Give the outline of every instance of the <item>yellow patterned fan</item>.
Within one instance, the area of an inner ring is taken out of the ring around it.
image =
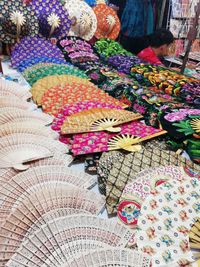
[[[190,234],[189,232],[190,242],[190,246],[191,248],[196,250],[196,249],[200,251],[200,218],[198,218],[198,219],[191,229]]]
[[[195,132],[200,133],[200,119],[197,118],[197,119],[190,120],[192,121],[190,123]]]
[[[59,85],[63,85],[70,84],[75,82],[81,84],[91,84],[91,82],[89,80],[75,76],[71,75],[56,75],[54,76],[48,76],[41,79],[36,82],[31,89],[31,94],[32,92],[33,99],[39,106],[41,105],[42,97],[46,91],[51,88]]]
[[[130,152],[137,152],[141,150],[142,146],[137,144],[143,140],[139,137],[137,137],[130,135],[119,135],[121,136],[116,136],[110,139],[108,143],[108,150],[114,150],[123,149]]]
[[[118,132],[122,129],[120,127],[114,128],[114,126],[115,126],[142,118],[142,115],[127,111],[123,110],[114,109],[94,108],[95,109],[86,110],[73,114],[73,115],[66,118],[61,128],[61,133],[64,134],[71,134],[87,132],[104,131],[114,132]]]

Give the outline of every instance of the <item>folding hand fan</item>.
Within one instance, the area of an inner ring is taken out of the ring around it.
[[[149,196],[150,192],[156,189],[156,187],[164,183],[173,179],[180,181],[183,181],[189,178],[182,167],[168,166],[164,167],[159,167],[147,169],[136,174],[134,178],[132,177],[131,181],[127,183],[120,198],[120,202],[118,206],[118,218],[123,222],[128,225],[136,225],[137,223],[138,217],[140,213],[141,206],[144,200]]]
[[[32,86],[34,83],[43,78],[47,76],[58,75],[62,75],[66,74],[67,75],[71,75],[83,78],[88,78],[86,74],[82,71],[75,67],[68,66],[63,64],[64,65],[56,65],[49,67],[44,67],[30,73],[29,77],[26,78],[27,82]]]
[[[25,120],[27,121],[28,120],[32,122],[32,120],[37,120],[44,124],[42,125],[47,125],[51,123],[52,121],[52,117],[46,114],[43,114],[35,111],[27,111],[17,108],[13,108],[9,107],[11,108],[0,108],[0,123],[1,125],[9,122],[21,122]]]
[[[86,254],[81,255],[81,256],[70,261],[65,265],[63,265],[63,267],[67,267],[71,266],[76,267],[87,267],[91,266],[96,267],[109,266],[118,267],[116,266],[131,267],[149,267],[150,265],[150,258],[144,254],[134,250],[115,248],[109,248],[105,249],[99,249],[89,252]]]
[[[33,65],[26,68],[22,73],[23,77],[26,79],[30,76],[32,72],[44,67],[50,67],[60,65],[60,64],[53,63],[43,62],[45,63],[40,62],[42,63],[37,63]]]
[[[192,227],[189,233],[190,243],[190,248],[194,250],[194,252],[195,254],[195,251],[198,252],[200,251],[200,218],[198,218],[194,225]],[[199,259],[199,256],[198,257]]]
[[[106,93],[98,88],[94,85],[90,83],[86,84],[80,84],[75,82],[71,84],[67,84],[64,86],[60,86],[54,87],[50,89],[43,95],[42,100],[42,106],[44,111],[47,112],[52,115],[57,115],[64,106],[68,104],[75,104],[87,101],[92,101],[110,104],[120,107],[124,107],[124,104],[110,96]]]
[[[112,127],[118,125],[119,125],[124,123],[142,118],[141,114],[137,114],[127,111],[124,110],[112,109],[94,108],[94,109],[83,111],[72,115],[66,118],[61,128],[61,133],[64,134],[78,133],[85,132],[102,131],[104,130],[112,132],[118,132],[122,129],[118,127],[116,128]]]
[[[128,181],[133,180],[136,174],[142,170],[148,169],[151,167],[170,166],[168,165],[176,166],[180,166],[186,167],[198,173],[200,169],[199,165],[197,165],[172,151],[158,149],[158,148],[144,148],[138,152],[127,154],[129,155],[122,156],[112,165],[112,169],[110,170],[106,185],[106,200],[107,210],[109,214],[115,214],[117,211],[117,205],[118,203],[124,188]]]
[[[56,131],[60,131],[62,124],[63,124],[66,117],[76,113],[80,112],[84,110],[89,110],[95,108],[113,108],[122,109],[121,107],[117,107],[116,105],[109,104],[101,102],[91,101],[83,101],[85,102],[80,102],[72,104],[65,105],[59,112],[57,116],[54,119],[52,125],[52,129]]]
[[[122,149],[130,152],[134,152],[139,150],[142,148],[138,144],[139,142],[150,139],[163,134],[166,133],[165,131],[148,126],[138,121],[135,121],[121,125],[120,124],[121,131],[117,134],[105,132],[105,131],[90,133],[81,134],[77,134],[73,135],[73,139],[71,143],[71,149],[74,155],[88,154],[98,152],[102,152],[106,151]]]
[[[72,214],[82,214],[97,215],[102,210],[104,203],[104,199],[98,194],[72,186],[66,183],[67,184],[57,184],[47,188],[40,186],[35,193],[31,192],[29,196],[21,201],[11,212],[5,221],[2,222],[0,233],[1,246],[1,254],[4,260],[9,259],[9,256],[14,253],[17,249],[9,250],[9,243],[12,238],[13,240],[13,245],[15,248],[19,247],[23,239],[26,240],[26,236],[29,236],[33,233],[41,228],[43,224],[48,224],[48,222],[57,218],[53,217],[55,214],[59,219],[64,213],[66,217]]]
[[[42,63],[47,63],[60,64],[64,64],[69,65],[69,63],[66,63],[65,59],[64,58],[60,59],[56,58],[43,56],[38,56],[40,57],[29,58],[31,59],[26,59],[20,62],[21,63],[17,66],[17,70],[20,72],[21,72],[25,71],[28,68],[35,65],[35,64]]]
[[[0,80],[0,96],[8,96],[13,95],[21,99],[22,100],[26,100],[30,98],[31,98],[31,94],[28,89],[26,89],[18,84],[14,82],[1,79]]]
[[[14,96],[0,96],[0,108],[4,108],[5,106],[5,108],[10,107],[15,108],[13,107],[26,110],[33,110],[37,108],[37,106],[35,104],[28,102],[20,100],[21,99],[17,97],[13,95]]]
[[[139,230],[137,234],[137,243],[139,250],[149,254],[152,256],[152,266],[164,266],[168,264],[175,266],[185,266],[191,264],[194,260],[189,244],[189,232],[195,220],[199,213],[199,200],[200,184],[198,179],[192,178],[184,181],[173,180],[161,185],[151,192],[148,198],[143,203],[140,216],[138,220],[138,224]]]
[[[40,136],[45,136],[50,138],[57,139],[59,135],[48,127],[43,126],[37,123],[30,121],[13,122],[15,121],[11,122],[9,122],[4,124],[1,126],[0,127],[0,137],[6,136],[7,135],[21,133],[25,133],[32,134]]]
[[[97,20],[97,30],[95,34],[95,37],[98,39],[105,38],[114,39],[114,40],[118,37],[120,30],[120,22],[118,17],[115,11],[110,7],[105,4],[105,1],[99,0],[97,0],[97,4],[93,9],[94,13],[96,14]]]
[[[44,225],[30,236],[22,243],[20,247],[10,260],[8,266],[18,265],[41,266],[56,266],[62,264],[67,264],[67,262],[73,258],[78,256],[91,250],[102,248],[107,248],[107,246],[118,247],[122,248],[126,245],[132,234],[128,229],[121,225],[111,221],[99,218],[95,216],[77,215],[79,216],[71,216],[58,218],[51,221]]]
[[[95,33],[97,28],[97,19],[95,14],[92,9],[86,2],[78,0],[65,0],[65,9],[67,10],[72,21],[72,25],[69,32],[69,35],[82,37],[83,39],[87,40],[91,40]]]
[[[0,39],[4,41],[6,43],[12,43],[12,44],[19,40],[23,37],[29,35],[33,36],[38,34],[39,28],[38,21],[30,7],[25,5],[25,4],[18,0],[10,0],[9,2],[5,0],[2,0],[0,4]]]
[[[18,67],[21,62],[21,61],[37,57],[45,56],[46,57],[53,57],[57,59],[63,59],[63,56],[60,50],[54,45],[51,42],[39,37],[26,37],[19,43],[15,45],[12,51],[11,58],[11,62],[13,67]]]
[[[0,138],[0,151],[1,159],[0,168],[5,168],[12,167],[18,170],[28,169],[30,165],[23,165],[23,163],[43,158],[52,156],[55,154],[64,154],[68,151],[67,146],[59,142],[49,138],[41,136],[39,139],[37,135],[29,134],[13,134]]]
[[[31,91],[31,92],[33,96],[33,100],[39,105],[41,105],[41,101],[44,94],[47,91],[51,88],[61,85],[60,86],[67,84],[71,84],[74,82],[76,82],[78,84],[90,84],[90,82],[86,79],[84,79],[77,77],[69,75],[58,75],[56,76],[50,76],[43,78],[35,83],[32,88]]]
[[[30,4],[37,17],[39,21],[40,31],[39,30],[40,35],[44,36],[48,38],[50,37],[54,37],[59,39],[63,37],[63,36],[67,34],[71,26],[71,21],[67,12],[59,0],[54,0],[53,2],[50,0],[32,0]]]

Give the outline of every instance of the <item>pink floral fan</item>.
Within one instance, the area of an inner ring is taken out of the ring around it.
[[[131,139],[127,141],[134,144],[135,145],[134,141],[136,141],[134,137],[139,137],[138,142],[141,141],[147,140],[166,133],[166,132],[161,129],[157,129],[146,125],[141,122],[137,121],[132,122],[121,125],[121,129],[120,133],[116,134],[105,132],[105,131],[80,134],[73,135],[73,138],[71,150],[75,156],[80,155],[106,151],[119,149],[124,147],[120,147],[120,142],[126,141],[126,138]],[[119,137],[122,136],[122,138]]]
[[[66,117],[76,113],[80,112],[84,110],[88,110],[94,108],[114,108],[121,109],[123,108],[112,104],[108,104],[103,102],[89,101],[83,101],[85,102],[80,102],[70,105],[66,105],[61,109],[59,113],[53,121],[52,125],[52,129],[56,131],[60,132],[62,126],[64,122]],[[61,135],[60,137],[60,141],[64,143],[69,144],[71,139],[70,135]]]

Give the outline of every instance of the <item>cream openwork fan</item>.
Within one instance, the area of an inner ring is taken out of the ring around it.
[[[40,136],[44,136],[55,139],[58,139],[59,134],[54,131],[49,127],[44,126],[33,121],[26,121],[16,122],[13,121],[6,123],[1,126],[0,127],[0,137],[2,137],[11,134],[21,133],[25,133],[32,134]]]
[[[41,226],[38,230],[33,232],[31,235],[27,235],[19,248],[7,264],[7,266],[27,266],[31,267],[42,266],[70,266],[67,265],[70,260],[92,250],[103,248],[113,247],[124,248],[133,234],[125,227],[117,223],[107,219],[103,219],[92,215],[82,215],[78,215],[56,218]],[[10,232],[9,240],[14,243],[17,238],[16,233]],[[5,251],[5,256],[10,256],[8,250]],[[2,260],[6,259],[4,258],[4,249],[2,255]]]
[[[51,123],[52,123],[53,119],[52,117],[46,114],[41,113],[34,111],[28,111],[17,108],[14,108],[10,107],[8,108],[0,108],[0,125],[10,122],[21,122],[25,120],[31,122],[35,120],[40,121],[43,125],[47,125]]]
[[[0,96],[0,108],[7,107],[13,107],[22,109],[27,110],[33,110],[37,108],[38,107],[34,104],[29,102],[23,101],[19,98],[13,95],[14,96]]]
[[[200,218],[198,218],[198,219],[194,225],[192,227],[189,234],[190,240],[190,247],[193,249],[198,251],[198,257],[200,260]]]
[[[126,249],[118,248],[109,248],[105,249],[99,249],[89,252],[86,254],[81,255],[81,256],[70,261],[65,265],[63,265],[63,267],[67,267],[71,266],[76,267],[94,267],[111,266],[115,267],[119,266],[128,267],[149,267],[150,265],[150,258],[143,253],[141,253],[135,250]]]
[[[67,134],[87,132],[103,131],[104,130],[111,132],[118,132],[122,129],[119,127],[113,127],[130,121],[136,120],[141,118],[143,117],[139,114],[135,114],[135,113],[123,110],[115,109],[94,108],[94,109],[87,110],[79,112],[67,117],[64,122],[64,123],[61,128],[61,133],[63,134]]]
[[[39,106],[42,104],[42,98],[45,92],[49,89],[59,85],[62,85],[74,83],[74,82],[82,84],[90,84],[89,80],[85,79],[70,75],[57,75],[55,76],[48,76],[43,78],[39,80],[32,86],[31,91],[33,99]]]
[[[14,82],[1,79],[0,80],[0,96],[6,96],[13,95],[21,99],[22,100],[26,100],[30,98],[31,98],[31,92],[30,94],[29,90]]]
[[[0,138],[0,156],[1,160],[0,164],[0,168],[7,168],[12,167],[18,170],[28,169],[30,165],[24,165],[23,163],[32,161],[52,156],[55,154],[65,154],[68,150],[67,146],[51,138],[44,137],[35,135],[31,134],[11,134],[4,137]]]
[[[121,136],[116,136],[110,139],[108,143],[108,146],[109,150],[113,150],[122,149],[131,152],[137,152],[141,150],[141,145],[138,145],[139,141],[140,143],[142,139],[141,138],[130,135],[119,135]]]

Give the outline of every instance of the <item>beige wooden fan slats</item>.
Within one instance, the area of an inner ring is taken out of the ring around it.
[[[123,110],[113,109],[93,108],[95,109],[85,110],[67,117],[66,118],[61,128],[61,133],[64,134],[68,134],[85,132],[100,131],[105,130],[113,132],[117,132],[120,131],[120,128],[115,128],[112,126],[116,126],[124,123],[142,118],[141,114],[137,114],[127,111]]]

